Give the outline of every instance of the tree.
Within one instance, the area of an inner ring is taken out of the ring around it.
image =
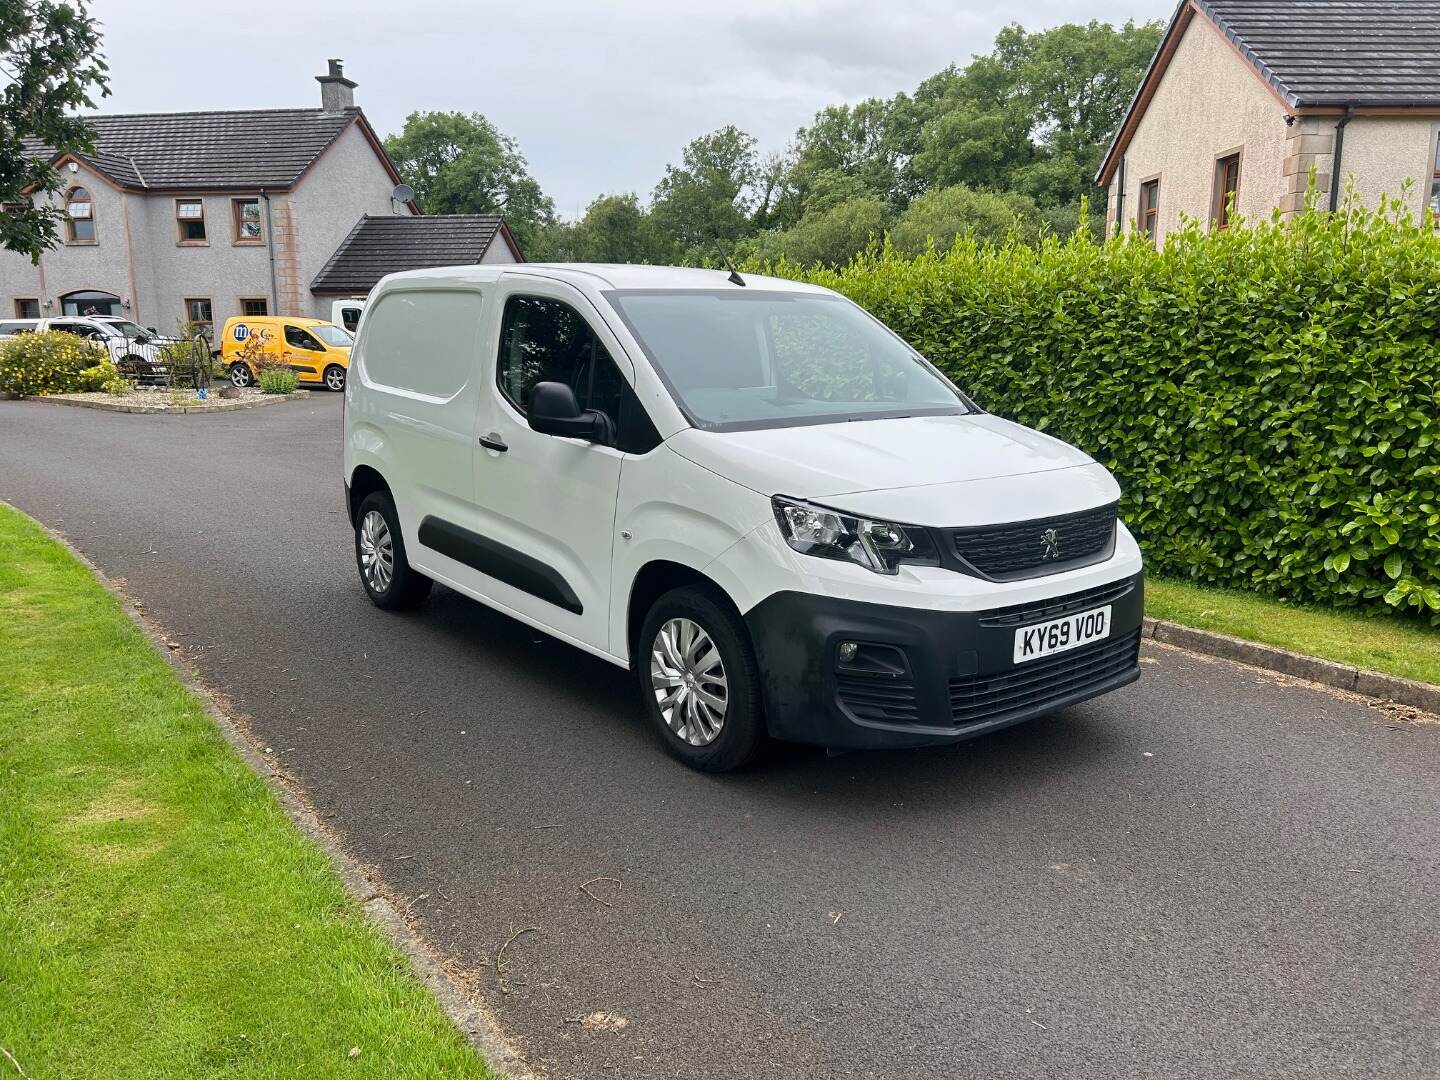
[[[401,132],[386,139],[385,148],[404,180],[415,189],[419,205],[425,213],[501,214],[524,251],[554,219],[554,205],[530,174],[513,138],[501,133],[480,113],[413,112],[408,116]]]
[[[937,251],[946,252],[961,236],[998,245],[1011,237],[1028,244],[1038,239],[1046,223],[1040,209],[1028,196],[1014,192],[978,191],[961,185],[931,190],[912,201],[893,227],[891,237],[894,247],[903,254],[914,255],[922,253],[932,241]]]
[[[1000,31],[993,54],[976,58],[962,72],[951,69],[928,81],[915,96],[924,118],[913,166],[918,182],[930,187],[964,184],[1025,191],[1043,207],[1073,204],[1092,191],[1092,178],[1104,150],[1160,41],[1160,23],[1113,25],[1093,21],[1086,25],[1066,24],[1033,34],[1014,24]]]
[[[753,202],[753,188],[759,174],[755,148],[756,140],[732,125],[692,140],[682,151],[682,165],[668,165],[652,196],[651,215],[661,249],[669,249],[673,257],[699,261],[714,257],[716,241],[727,245],[750,231],[749,215]]]
[[[108,68],[100,52],[100,32],[82,0],[62,4],[48,0],[8,0],[0,6],[0,73],[8,81],[0,98],[0,204],[15,208],[0,214],[0,247],[37,258],[57,243],[58,224],[64,218],[64,210],[47,202],[32,203],[33,195],[57,193],[63,186],[63,176],[49,164],[54,154],[92,152],[94,131],[72,111],[95,106],[91,93],[108,94]],[[25,148],[27,138],[45,148],[40,154]]]
[[[878,243],[883,237],[890,213],[885,201],[872,196],[863,196],[808,214],[790,229],[762,233],[741,243],[739,255],[765,262],[776,262],[782,259],[804,266],[819,264],[830,266],[842,266],[873,242]]]
[[[644,263],[652,261],[656,255],[656,245],[649,214],[640,205],[636,193],[600,196],[588,206],[584,215],[578,222],[565,226],[567,231],[560,252],[553,256],[574,261],[608,263]]]

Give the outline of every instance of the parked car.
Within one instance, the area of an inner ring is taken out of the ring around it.
[[[361,296],[332,301],[330,321],[337,326],[342,326],[345,330],[353,335],[357,332],[359,322],[367,301]]]
[[[240,355],[257,340],[262,343],[263,351],[279,364],[296,373],[299,383],[318,383],[333,391],[344,390],[353,339],[344,329],[322,320],[300,317],[259,316],[254,317],[241,316],[227,319],[222,332],[221,358],[233,385],[243,388],[257,382],[258,372]]]
[[[1065,442],[986,413],[917,352],[858,306],[826,289],[777,279],[694,269],[525,265],[514,269],[468,266],[392,274],[375,288],[357,341],[344,418],[344,477],[360,578],[373,603],[388,610],[416,606],[436,581],[637,674],[644,709],[669,751],[694,767],[718,771],[745,764],[770,737],[840,748],[906,747],[964,740],[1113,690],[1137,678],[1144,585],[1140,551],[1116,513],[1120,488],[1106,469]]]
[[[25,333],[41,331],[57,331],[73,333],[105,348],[121,373],[141,383],[164,384],[168,379],[169,369],[160,351],[163,346],[177,342],[178,338],[161,336],[152,328],[145,328],[129,320],[112,316],[64,316],[53,318],[0,320],[0,337],[12,337]]]

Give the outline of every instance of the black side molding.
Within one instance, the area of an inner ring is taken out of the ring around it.
[[[420,523],[418,537],[421,544],[502,582],[577,615],[583,613],[583,606],[571,587],[554,568],[528,555],[454,524],[428,515]]]

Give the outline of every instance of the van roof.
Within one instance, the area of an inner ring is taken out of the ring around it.
[[[226,325],[235,322],[247,322],[280,321],[302,325],[334,325],[331,321],[305,316],[260,315],[252,316],[236,315],[226,319]]]
[[[736,287],[727,284],[728,270],[627,264],[543,263],[522,263],[440,267],[396,273],[384,279],[388,281],[434,278],[460,279],[478,282],[496,281],[500,276],[537,276],[608,289],[637,289],[686,290]],[[771,291],[828,293],[820,287],[802,282],[742,272],[748,287]]]

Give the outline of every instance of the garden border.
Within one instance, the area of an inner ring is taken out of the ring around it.
[[[263,752],[263,744],[252,737],[244,720],[226,711],[195,671],[186,666],[178,646],[150,616],[65,536],[9,503],[4,504],[30,521],[81,563],[116,601],[189,692],[196,696],[227,742],[253,772],[271,789],[290,823],[321,849],[338,875],[345,890],[366,917],[409,960],[413,974],[434,997],[440,1007],[498,1080],[540,1080],[483,1002],[476,1001],[435,950],[407,920],[402,906],[391,899],[381,874],[353,857],[320,817],[300,787]]]
[[[1293,652],[1276,647],[1167,621],[1146,617],[1143,624],[1142,637],[1196,652],[1235,661],[1266,670],[1295,677],[1369,698],[1413,707],[1440,716],[1440,686],[1430,684]]]
[[[166,415],[204,414],[229,412],[282,403],[291,400],[302,400],[310,395],[308,390],[298,389],[287,395],[266,395],[243,401],[226,401],[220,404],[200,406],[143,405],[81,400],[59,395],[42,395],[24,399],[59,405],[133,414]]]

